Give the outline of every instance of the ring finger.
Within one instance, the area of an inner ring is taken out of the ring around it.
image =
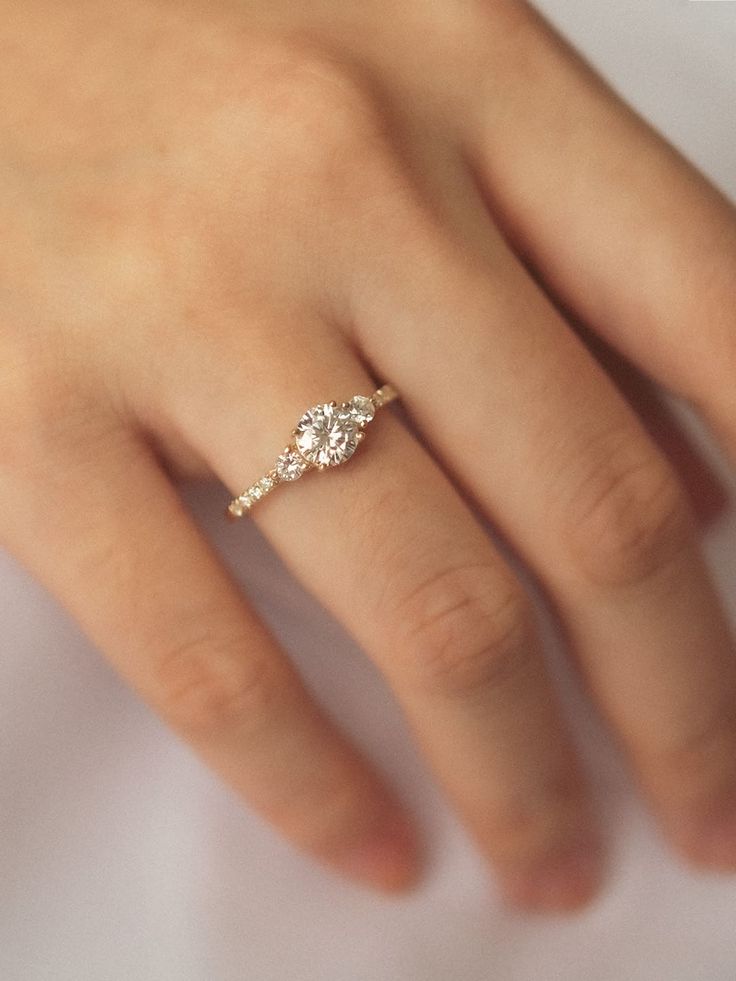
[[[500,873],[506,893],[518,903],[549,907],[575,906],[589,897],[598,877],[598,842],[582,779],[543,666],[531,612],[523,590],[437,465],[391,413],[383,410],[354,461],[328,474],[311,474],[258,503],[251,514],[300,577],[370,653],[392,685],[434,769],[480,845]],[[247,462],[242,447],[248,444],[250,465],[268,470],[282,447],[278,442],[308,405],[370,392],[376,387],[351,350],[335,332],[316,325],[306,331],[308,361],[290,358],[288,374],[265,387],[262,380],[248,388],[243,361],[234,352],[217,352],[222,397],[214,415],[211,393],[200,385],[202,358],[212,357],[211,349],[194,352],[189,373],[179,364],[158,412],[177,405],[177,424],[234,492],[242,490]],[[272,407],[269,416],[254,418],[252,404]]]

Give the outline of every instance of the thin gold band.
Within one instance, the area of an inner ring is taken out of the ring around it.
[[[310,470],[322,470],[345,463],[350,459],[364,436],[364,429],[374,418],[376,411],[399,397],[395,387],[386,383],[370,396],[358,395],[343,403],[332,402],[314,406],[305,412],[292,432],[293,440],[284,450],[272,468],[262,477],[230,502],[226,514],[230,519],[237,519],[249,513],[255,504],[267,496],[280,484],[294,481]]]

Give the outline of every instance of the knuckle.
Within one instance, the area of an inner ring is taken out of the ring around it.
[[[237,85],[236,107],[239,123],[229,151],[252,161],[253,140],[259,142],[261,163],[253,163],[254,170],[265,183],[288,188],[289,194],[320,200],[323,215],[340,218],[349,213],[355,221],[382,204],[392,213],[405,203],[413,185],[406,167],[402,164],[382,99],[349,61],[318,46],[294,40],[275,42],[273,47],[259,53],[257,68],[252,67],[253,58],[247,61]],[[298,186],[293,175],[299,174]]]
[[[357,142],[363,144],[385,129],[378,104],[368,87],[348,64],[320,49],[295,42],[281,44],[268,60],[270,66],[261,79],[263,90],[258,92],[273,132],[283,144],[287,140],[289,149],[299,155],[301,163],[310,162],[325,166],[334,161],[340,147],[352,149]],[[249,79],[249,101],[252,105],[252,79]]]
[[[570,502],[564,531],[575,565],[587,579],[601,585],[636,585],[669,565],[688,546],[691,536],[690,510],[683,490],[669,465],[654,452],[635,447],[627,436],[621,436],[602,453]]]
[[[164,718],[177,729],[190,737],[211,736],[237,725],[253,734],[268,726],[282,697],[283,681],[274,668],[273,659],[248,651],[246,639],[241,636],[215,640],[210,635],[187,638],[172,647],[156,662],[152,701]]]
[[[492,686],[503,686],[529,662],[533,619],[527,601],[519,586],[500,576],[497,569],[481,564],[446,569],[424,582],[402,601],[397,613],[401,633],[400,644],[405,651],[410,680],[424,690],[443,695],[468,696]]]

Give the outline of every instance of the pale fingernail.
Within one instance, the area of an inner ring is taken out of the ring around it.
[[[549,856],[535,867],[505,881],[504,890],[507,900],[514,905],[528,910],[549,911],[572,911],[587,905],[598,892],[601,881],[601,847],[598,839],[591,838],[582,840]]]
[[[412,827],[405,818],[398,818],[383,826],[379,833],[343,854],[334,863],[344,874],[386,892],[395,893],[407,891],[417,883],[421,870],[418,844]]]

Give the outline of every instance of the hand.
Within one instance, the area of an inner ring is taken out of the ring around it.
[[[529,597],[464,500],[474,501],[545,587],[594,698],[623,745],[667,835],[692,861],[736,870],[736,664],[727,628],[700,556],[689,501],[674,470],[561,309],[698,409],[735,452],[736,220],[728,203],[623,105],[533,13],[519,2],[266,0],[2,2],[0,71],[0,489],[2,542],[57,594],[125,678],[275,829],[334,867],[386,889],[407,888],[420,860],[412,825],[397,798],[309,698],[289,660],[254,614],[178,499],[175,478],[214,475],[235,495],[272,465],[300,413],[310,405],[395,384],[422,441],[385,409],[351,464],[281,489],[253,510],[254,519],[294,571],[374,658],[396,694],[434,771],[512,901],[546,909],[585,903],[600,878],[600,838],[583,779],[545,669]]]

